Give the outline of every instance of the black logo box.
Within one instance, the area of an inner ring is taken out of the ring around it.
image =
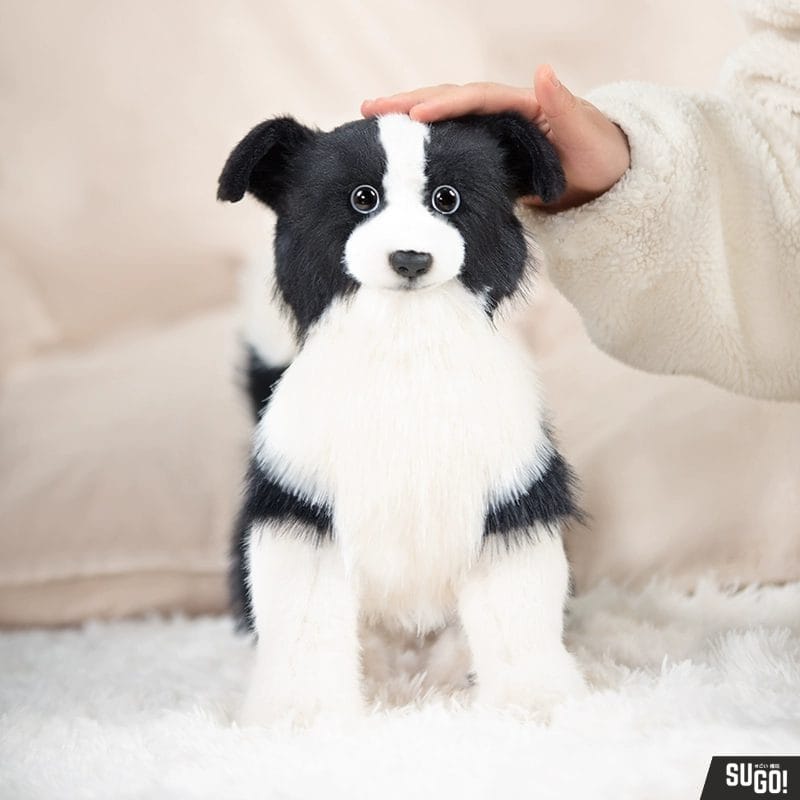
[[[714,756],[711,761],[700,800],[769,800],[769,798],[782,798],[786,800],[800,800],[800,756],[762,756]]]

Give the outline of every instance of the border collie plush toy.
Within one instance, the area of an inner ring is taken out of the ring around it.
[[[242,722],[261,724],[289,714],[304,720],[322,712],[355,713],[363,708],[358,624],[373,622],[422,634],[455,622],[463,627],[476,671],[478,703],[541,712],[583,688],[583,678],[562,642],[563,608],[570,579],[559,528],[575,512],[568,469],[548,435],[534,369],[524,348],[504,337],[492,323],[496,307],[523,287],[527,260],[525,240],[513,208],[519,196],[535,194],[549,202],[563,191],[564,176],[552,147],[533,125],[513,114],[465,118],[425,126],[399,114],[349,123],[329,132],[314,131],[285,116],[256,126],[231,153],[220,178],[218,198],[236,202],[248,191],[276,212],[275,267],[277,294],[294,321],[299,349],[289,367],[252,352],[250,381],[257,406],[266,401],[255,432],[234,578],[244,612],[251,617],[258,637],[255,671],[242,713]]]

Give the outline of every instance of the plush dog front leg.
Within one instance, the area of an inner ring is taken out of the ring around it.
[[[270,523],[254,526],[249,547],[249,572],[256,631],[258,635],[256,662],[250,685],[239,720],[242,724],[265,725],[285,717],[300,725],[307,724],[320,714],[331,712],[341,718],[359,714],[363,708],[358,630],[358,610],[353,588],[347,578],[338,546],[331,542],[317,543],[295,525]]]
[[[459,598],[460,617],[472,652],[474,668],[477,674],[477,703],[487,706],[517,708],[546,719],[552,707],[568,697],[582,695],[585,691],[584,681],[574,659],[563,644],[563,612],[569,584],[569,572],[561,537],[538,529],[529,541],[510,542],[491,538],[486,540],[484,550],[468,576]]]

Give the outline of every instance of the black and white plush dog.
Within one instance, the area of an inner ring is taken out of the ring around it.
[[[288,367],[253,343],[250,383],[256,407],[267,400],[256,429],[234,581],[242,583],[239,599],[259,635],[256,667],[241,719],[263,724],[288,713],[305,719],[321,712],[350,713],[362,708],[359,624],[367,620],[424,634],[456,621],[462,626],[472,653],[479,703],[542,711],[583,689],[583,679],[562,641],[563,608],[570,580],[559,528],[575,512],[568,469],[547,434],[536,376],[526,351],[497,331],[492,319],[498,305],[522,288],[527,262],[526,244],[513,205],[524,194],[556,199],[565,181],[554,150],[534,126],[515,115],[475,117],[427,125],[393,115],[350,123],[326,133],[310,130],[290,118],[276,118],[254,128],[230,155],[220,179],[218,198],[238,202],[247,191],[276,211],[275,274],[277,293],[294,321],[299,349]]]

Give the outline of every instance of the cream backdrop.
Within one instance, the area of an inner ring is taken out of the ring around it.
[[[235,279],[239,266],[268,233],[267,215],[252,202],[225,208],[214,201],[216,178],[227,152],[251,125],[272,114],[289,113],[322,126],[356,116],[361,99],[424,83],[486,79],[525,84],[538,61],[551,61],[576,92],[616,79],[643,79],[687,87],[712,87],[719,64],[742,35],[738,18],[722,0],[641,3],[634,0],[383,2],[55,2],[0,2],[0,568],[0,624],[51,624],[152,609],[223,610],[227,542],[249,435],[246,408],[235,388]],[[788,444],[800,428],[800,409],[736,398],[692,379],[653,378],[614,363],[591,347],[567,304],[545,285],[520,325],[539,354],[560,438],[582,477],[592,527],[572,532],[569,543],[580,589],[604,577],[637,583],[665,571],[687,585],[709,568],[726,580],[779,581],[800,576],[798,484],[800,470]]]

